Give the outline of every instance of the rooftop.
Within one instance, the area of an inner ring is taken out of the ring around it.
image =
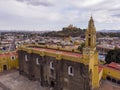
[[[11,51],[13,52],[4,52],[0,53],[0,58],[3,57],[15,55],[16,56],[17,55],[16,51]]]
[[[89,63],[89,60],[85,60],[83,59],[83,55],[79,52],[78,52],[75,50],[67,50],[61,47],[54,48],[50,46],[46,45],[48,46],[42,45],[24,45],[22,46],[18,49],[29,53],[35,53],[40,55],[41,56],[48,56],[56,58],[56,60],[66,60],[75,62],[82,63],[86,65],[90,64]]]
[[[64,55],[68,56],[77,57],[79,58],[82,57],[82,54],[71,52],[63,51],[51,49],[45,48],[31,48],[34,50],[42,51],[51,53]]]
[[[109,64],[106,66],[120,71],[120,64],[118,64],[113,62]]]

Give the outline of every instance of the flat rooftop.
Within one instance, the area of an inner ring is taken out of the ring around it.
[[[74,50],[70,51],[72,50],[67,50],[62,48],[56,47],[58,48],[55,48],[47,46],[44,45],[44,46],[26,45],[25,47],[25,45],[21,47],[20,46],[19,50],[25,51],[25,52],[38,54],[42,56],[48,56],[56,58],[56,60],[66,60],[75,62],[80,63],[84,63],[82,64],[88,65],[89,64],[89,60],[84,60],[83,58],[83,54],[80,54],[82,53],[75,51],[77,50]]]
[[[120,71],[120,64],[118,64],[113,62],[109,64],[108,63],[107,67],[118,70]]]
[[[45,48],[31,48],[34,50],[47,52],[51,53],[64,55],[69,56],[75,57],[79,58],[83,56],[81,55],[83,54],[71,52],[58,50],[51,49]]]

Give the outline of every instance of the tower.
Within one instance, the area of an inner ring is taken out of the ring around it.
[[[94,22],[92,16],[91,17],[89,21],[88,28],[86,32],[86,38],[85,47],[87,47],[91,49],[95,49],[96,45],[96,30],[94,24]]]
[[[85,34],[85,40],[86,38],[85,43],[85,47],[83,51],[83,54],[86,58],[95,53],[96,49],[96,29],[94,25],[94,21],[92,17],[92,15],[89,21],[88,26],[88,27]]]
[[[85,44],[85,48],[83,50],[83,56],[84,60],[88,62],[89,67],[90,79],[91,87],[94,88],[98,88],[99,86],[99,81],[98,66],[98,53],[96,49],[96,29],[94,25],[94,21],[92,17],[92,15],[89,21],[88,26],[88,27],[85,34],[86,38]]]

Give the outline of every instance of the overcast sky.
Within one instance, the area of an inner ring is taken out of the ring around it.
[[[95,25],[97,30],[107,29],[112,30],[110,29],[120,30],[120,0],[0,0],[0,29],[3,30],[61,30],[63,26],[64,27],[67,26],[70,24],[72,24],[78,27],[83,28],[87,28],[89,18],[90,18],[92,12],[93,19],[94,17]]]

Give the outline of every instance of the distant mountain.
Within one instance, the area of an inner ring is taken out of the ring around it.
[[[40,33],[38,34],[42,33],[45,33],[50,31],[48,30],[40,31],[28,30],[0,30],[0,33],[20,33],[18,32],[25,33]]]
[[[97,37],[103,37],[107,36],[112,37],[120,37],[120,30],[99,30],[101,31],[97,31]]]
[[[115,33],[120,32],[120,30],[101,30],[97,32],[109,33]]]

